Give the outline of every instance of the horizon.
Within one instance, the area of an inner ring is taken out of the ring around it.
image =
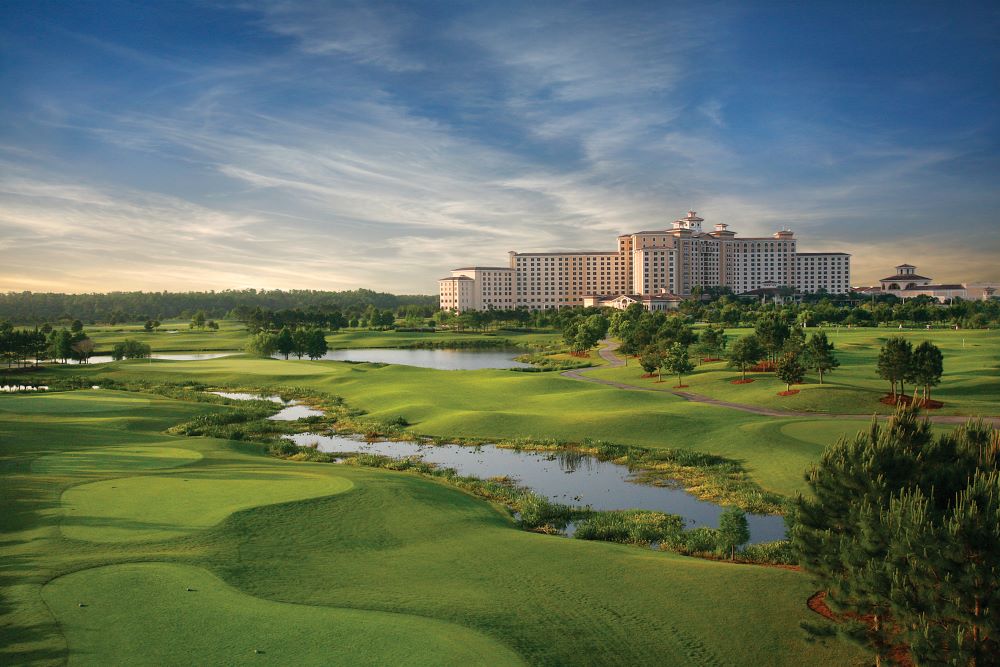
[[[936,7],[894,3],[848,10],[829,2],[800,7],[719,3],[591,3],[537,8],[527,3],[348,3],[328,6],[292,1],[225,5],[184,2],[160,7],[113,1],[99,9],[45,2],[0,7],[0,82],[8,95],[0,117],[0,292],[71,293],[367,289],[405,295],[434,295],[437,280],[459,265],[504,265],[508,252],[614,248],[617,234],[664,228],[690,209],[745,236],[764,236],[786,226],[795,232],[801,252],[850,252],[853,285],[871,285],[905,262],[939,282],[998,282],[999,137],[1000,9],[982,2]]]

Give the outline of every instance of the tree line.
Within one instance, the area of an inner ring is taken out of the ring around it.
[[[300,359],[306,356],[314,360],[322,358],[328,350],[325,331],[317,327],[312,327],[293,329],[284,326],[279,332],[260,331],[250,336],[245,348],[248,353],[262,357],[270,357],[278,354],[282,355],[286,360],[293,355]]]
[[[22,367],[40,364],[49,360],[61,363],[68,363],[72,360],[78,363],[88,363],[93,356],[96,345],[86,332],[81,322],[76,320],[69,328],[56,329],[49,325],[32,328],[15,328],[7,322],[0,323],[0,358],[9,368],[13,366]],[[149,345],[135,340],[127,339],[115,344],[112,348],[111,355],[114,360],[141,358],[148,358],[152,353]]]
[[[239,319],[229,314],[259,307],[270,310],[323,308],[340,310],[345,313],[362,313],[369,305],[380,310],[395,311],[413,306],[430,318],[437,309],[438,297],[429,295],[397,295],[362,289],[346,291],[294,290],[263,290],[248,289],[200,292],[121,292],[80,294],[17,292],[0,293],[0,318],[19,323],[67,322],[77,319],[85,322],[115,324],[147,320],[186,319],[201,310],[211,319]]]
[[[752,327],[760,317],[769,314],[778,314],[787,321],[808,327],[824,324],[863,327],[899,325],[944,325],[965,328],[994,328],[1000,326],[1000,300],[995,299],[970,301],[958,300],[943,306],[930,296],[921,296],[903,301],[892,295],[880,295],[862,303],[847,299],[835,300],[832,296],[800,303],[775,304],[723,295],[708,301],[688,299],[680,303],[680,312],[697,320],[736,327]]]

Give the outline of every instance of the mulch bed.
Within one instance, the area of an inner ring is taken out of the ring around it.
[[[941,402],[932,399],[926,400],[919,398],[914,399],[912,396],[898,395],[894,398],[890,393],[880,399],[881,403],[894,406],[899,405],[909,405],[915,401],[918,406],[924,409],[940,409],[945,405]]]
[[[640,377],[646,379],[656,377],[656,375],[651,373],[646,373],[640,376]]]
[[[855,614],[848,613],[844,614],[838,614],[831,610],[826,603],[827,591],[818,591],[808,598],[807,605],[812,611],[834,622],[839,623],[849,619],[859,619],[871,625],[872,621],[871,617],[859,617]],[[892,646],[890,657],[892,664],[902,667],[912,667],[913,663],[909,648],[906,644],[900,643]]]
[[[682,385],[677,385],[672,388],[674,388],[678,389],[683,388],[688,388],[689,386],[690,385],[686,385],[680,384]]]
[[[742,379],[734,380],[729,383],[733,384],[748,384],[754,382],[755,380],[751,378],[746,378],[748,379]]]
[[[780,396],[789,396],[794,395],[800,393],[800,390],[794,389],[796,390],[792,390],[782,391],[777,394]]]
[[[775,367],[775,363],[770,361],[765,361],[757,364],[749,369],[752,372],[773,372]]]
[[[705,358],[701,358],[701,362],[704,363],[717,362],[722,360],[721,358],[707,357]]]

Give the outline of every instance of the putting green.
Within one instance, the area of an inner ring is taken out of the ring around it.
[[[309,474],[304,471],[260,466],[238,466],[212,471],[143,476],[107,480],[70,487],[62,496],[64,512],[62,531],[67,538],[97,542],[113,542],[163,540],[186,535],[216,524],[234,512],[252,507],[342,493],[352,487],[350,480],[331,474]]]
[[[89,569],[58,578],[43,587],[42,595],[58,619],[70,647],[69,665],[106,665],[109,655],[119,664],[139,665],[254,664],[291,665],[498,665],[523,664],[517,655],[506,646],[480,633],[452,623],[403,614],[293,604],[263,600],[235,590],[204,569],[185,565],[158,563],[118,565]]]
[[[168,446],[143,445],[141,446],[125,446],[62,452],[37,458],[32,464],[32,471],[41,474],[108,474],[117,472],[162,469],[175,467],[201,460],[202,454],[191,450]],[[169,443],[176,444],[175,440]]]

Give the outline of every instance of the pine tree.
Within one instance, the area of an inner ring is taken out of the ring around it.
[[[828,339],[825,332],[818,332],[811,335],[803,350],[803,357],[806,366],[816,371],[819,376],[820,384],[824,383],[824,373],[832,371],[841,364],[833,353],[834,345]]]
[[[930,387],[939,384],[943,373],[943,356],[939,348],[929,341],[924,341],[915,348],[912,355],[911,376],[912,381],[923,388],[923,401],[929,400],[930,392]]]
[[[789,534],[803,566],[826,591],[832,608],[871,617],[873,623],[845,628],[845,634],[871,648],[881,660],[899,639],[909,645],[916,664],[987,665],[1000,653],[1000,618],[993,610],[1000,608],[1000,590],[994,583],[1000,579],[1000,433],[978,422],[934,438],[927,420],[917,420],[915,407],[900,406],[886,427],[874,422],[867,432],[829,448],[807,477],[813,496],[796,500],[796,523]]]
[[[901,337],[892,337],[887,340],[880,351],[877,364],[877,371],[880,377],[890,382],[892,395],[895,400],[897,396],[896,388],[898,383],[900,388],[899,395],[905,395],[904,381],[911,372],[912,364],[912,346],[910,342]]]

